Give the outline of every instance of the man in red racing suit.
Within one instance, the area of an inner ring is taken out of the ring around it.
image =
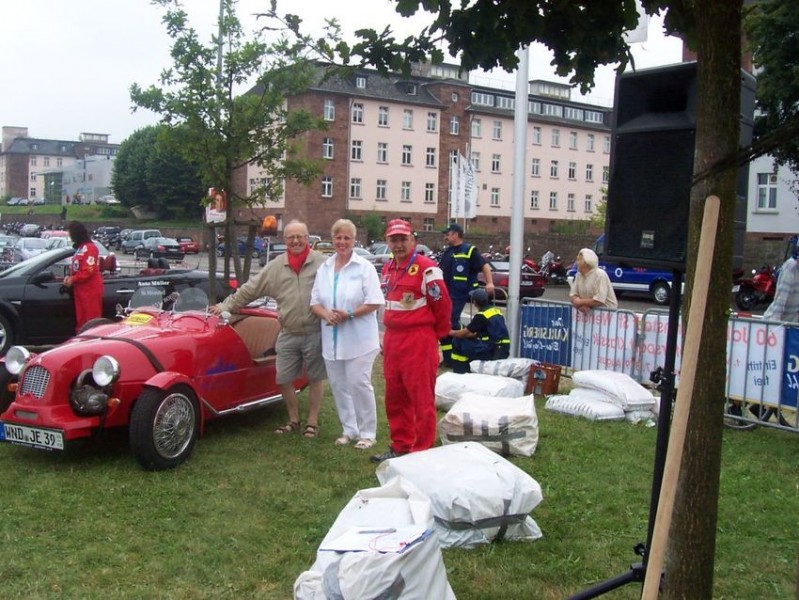
[[[383,345],[385,388],[385,403],[392,446],[385,452],[371,457],[371,461],[375,463],[411,452],[429,449],[434,444],[436,432],[435,384],[439,360],[438,340],[450,331],[451,301],[444,282],[442,273],[434,261],[415,252],[415,240],[409,223],[400,218],[389,221],[385,238],[394,257],[382,269],[382,284],[386,299],[384,314],[385,331]]]
[[[89,321],[102,316],[103,281],[99,266],[99,254],[97,246],[92,242],[86,228],[82,223],[76,221],[69,224],[68,229],[71,239],[77,249],[71,261],[70,270],[70,275],[65,278],[63,283],[65,287],[72,289],[74,300],[76,323],[76,332],[80,332],[81,327]]]

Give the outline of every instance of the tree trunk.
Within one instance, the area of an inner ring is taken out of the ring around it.
[[[714,561],[718,506],[726,364],[726,337],[732,256],[734,211],[736,196],[736,170],[731,169],[696,182],[691,194],[686,299],[684,313],[687,317],[705,197],[717,194],[722,203],[711,273],[711,280],[697,369],[702,375],[694,389],[665,562],[664,599],[712,598]],[[717,161],[734,153],[738,147],[740,122],[741,2],[733,0],[696,0],[694,4],[697,37],[698,85],[696,144],[694,172],[700,173]]]

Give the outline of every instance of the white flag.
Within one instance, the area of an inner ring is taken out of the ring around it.
[[[477,188],[475,180],[475,174],[472,162],[464,157],[460,157],[462,168],[460,175],[463,187],[464,205],[464,217],[470,219],[477,217]]]
[[[453,158],[450,172],[452,178],[451,191],[450,218],[454,220],[465,217],[465,196],[463,192],[462,183],[465,178],[462,175],[463,164],[465,161],[459,153],[458,156]]]

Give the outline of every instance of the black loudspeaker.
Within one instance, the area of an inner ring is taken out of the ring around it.
[[[638,265],[685,270],[691,184],[694,157],[696,113],[696,63],[683,63],[677,65],[622,74],[617,79],[608,194],[605,237],[605,254],[607,259]],[[736,207],[735,244],[736,266],[741,264],[745,227],[748,166],[739,171]],[[754,101],[754,77],[742,71],[741,106],[742,112],[741,145],[751,142]]]

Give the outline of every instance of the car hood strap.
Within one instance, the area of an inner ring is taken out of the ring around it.
[[[163,372],[164,369],[160,362],[151,351],[151,350],[139,341],[125,338],[105,336],[89,335],[82,334],[74,336],[81,339],[113,341],[117,341],[130,344],[138,348],[146,357],[157,372]]]

